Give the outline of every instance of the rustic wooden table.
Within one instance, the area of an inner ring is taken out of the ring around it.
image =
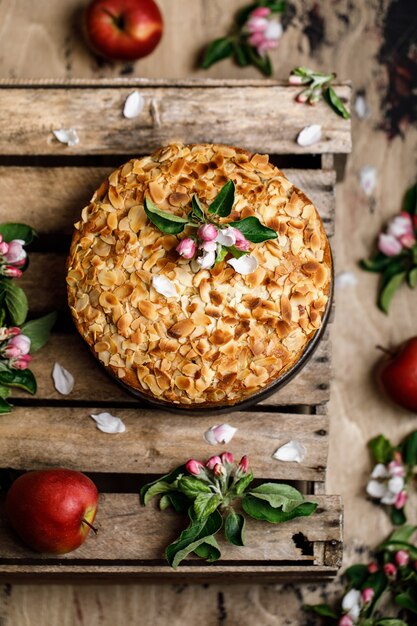
[[[398,342],[416,332],[415,317],[416,294],[404,288],[396,296],[388,318],[375,308],[375,278],[357,270],[357,260],[366,255],[382,222],[399,209],[403,192],[415,179],[416,128],[409,127],[402,138],[398,136],[391,140],[379,127],[386,113],[383,97],[387,87],[387,69],[377,61],[381,47],[387,44],[396,6],[405,16],[412,3],[398,0],[323,0],[319,5],[312,0],[296,0],[291,3],[295,14],[273,59],[276,77],[285,77],[294,65],[304,64],[337,71],[340,77],[352,79],[354,91],[365,90],[371,113],[366,119],[353,118],[354,149],[346,164],[345,177],[338,185],[336,236],[333,244],[337,259],[337,271],[352,271],[357,279],[357,285],[337,289],[337,315],[332,329],[333,343],[332,417],[328,479],[328,493],[342,493],[345,505],[345,562],[349,563],[370,546],[375,545],[390,529],[388,518],[364,499],[364,486],[370,468],[364,445],[370,437],[382,431],[397,440],[416,426],[414,417],[387,405],[380,396],[371,379],[371,369],[377,356],[373,346]],[[304,623],[301,604],[333,597],[341,586],[338,581],[325,586],[265,586],[257,585],[215,586],[172,586],[136,585],[126,586],[28,585],[4,586],[0,591],[0,626],[55,626],[129,624],[133,623],[177,626],[198,620],[206,625],[261,624],[267,626]],[[226,60],[205,74],[194,67],[196,55],[207,41],[226,30],[233,10],[245,3],[238,0],[218,0],[159,0],[166,22],[164,41],[150,58],[131,66],[111,67],[97,62],[84,47],[77,29],[81,4],[76,0],[51,0],[35,3],[24,0],[5,0],[0,7],[0,76],[4,78],[43,78],[103,77],[124,75],[175,78],[206,75],[213,77],[258,77],[254,69],[240,70]],[[378,185],[370,198],[365,195],[359,186],[359,170],[366,165],[377,167]],[[1,207],[1,220],[7,216],[8,206]]]

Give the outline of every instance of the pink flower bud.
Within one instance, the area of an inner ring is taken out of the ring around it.
[[[294,85],[300,85],[304,83],[303,77],[296,75],[291,74],[289,77],[289,84]]]
[[[354,623],[352,618],[348,615],[343,615],[340,619],[338,623],[338,626],[353,626]]]
[[[224,466],[220,463],[219,465],[219,463],[214,466],[213,471],[214,475],[218,478],[219,478],[227,473],[226,472]]]
[[[250,246],[250,243],[248,239],[243,235],[239,229],[235,228],[233,228],[233,233],[235,236],[236,240],[234,245],[238,250],[245,251],[249,250]]]
[[[197,232],[197,234],[200,240],[204,242],[210,242],[215,241],[218,232],[215,226],[212,224],[207,223],[200,226]]]
[[[397,496],[394,505],[396,509],[402,509],[405,505],[407,501],[407,492],[404,490],[397,494]]]
[[[20,370],[24,370],[27,369],[29,363],[32,359],[33,358],[29,355],[26,355],[22,356],[17,359],[12,359],[9,363],[12,368]]]
[[[401,462],[397,460],[392,460],[388,465],[388,471],[391,477],[392,476],[397,476],[404,477],[405,475],[405,468]]]
[[[401,567],[407,566],[409,562],[410,558],[408,551],[404,550],[399,550],[395,555],[395,561],[398,566]]]
[[[183,258],[187,259],[191,259],[195,255],[197,248],[196,244],[191,238],[187,237],[180,241],[176,248],[176,250]]]
[[[220,457],[216,455],[209,458],[205,464],[205,467],[211,470],[213,470],[215,466],[219,464],[220,466],[222,463],[221,459]]]
[[[303,103],[307,102],[308,99],[310,94],[310,89],[307,89],[298,94],[295,99],[298,103]]]
[[[399,239],[404,235],[413,235],[413,228],[411,215],[406,212],[402,212],[396,216],[389,222],[387,230],[387,234],[391,235]]]
[[[238,469],[240,472],[241,473],[245,474],[247,473],[249,468],[249,463],[248,458],[245,454],[241,459],[239,463]]]
[[[367,567],[369,573],[376,573],[378,570],[379,569],[377,563],[375,562],[371,562],[370,564],[369,562],[368,569]]]
[[[186,464],[185,466],[187,471],[191,474],[197,476],[201,473],[202,468],[204,467],[202,463],[199,461],[192,459],[190,459]]]
[[[233,454],[229,452],[225,452],[221,454],[221,460],[223,464],[233,464],[234,458],[233,459]]]
[[[373,600],[375,593],[373,589],[369,587],[362,590],[361,597],[362,601],[364,604],[368,604]]]
[[[413,247],[416,241],[415,237],[412,233],[408,233],[399,237],[399,240],[402,246],[409,249]]]
[[[1,242],[0,245],[0,255],[4,256],[8,253],[9,247],[9,245],[5,242]]]
[[[7,345],[3,351],[4,356],[10,359],[17,358],[21,356],[20,350],[16,347],[9,344],[10,345]]]
[[[16,264],[20,262],[26,260],[27,254],[23,247],[25,243],[23,240],[13,240],[8,244],[9,248],[5,258],[8,263],[12,264]]]
[[[20,328],[15,326],[16,327],[11,327],[7,330],[9,330],[9,335],[14,336],[20,335],[21,334],[21,330]]]
[[[200,249],[204,250],[205,252],[209,252],[211,253],[216,251],[217,247],[217,246],[216,242],[212,241],[206,241],[201,244]]]
[[[266,7],[259,7],[255,9],[250,13],[250,17],[266,17],[270,15],[271,11],[272,10]]]
[[[252,33],[248,40],[249,45],[253,47],[257,47],[261,45],[265,42],[265,40],[263,32],[261,32],[257,31]]]
[[[5,266],[2,270],[3,275],[13,278],[20,278],[22,275],[22,271],[19,269],[13,266]]]
[[[0,330],[0,342],[2,342],[6,340],[9,336],[9,329],[5,327],[1,327]]]
[[[383,233],[380,233],[378,241],[378,247],[381,252],[387,256],[396,256],[401,252],[402,248],[402,244],[392,235],[387,234]]]
[[[20,355],[24,355],[28,354],[30,350],[31,340],[26,336],[22,334],[17,335],[13,336],[8,345],[8,346],[18,349]]]
[[[396,576],[397,570],[396,566],[392,563],[386,563],[383,567],[384,572],[388,578],[393,578]]]

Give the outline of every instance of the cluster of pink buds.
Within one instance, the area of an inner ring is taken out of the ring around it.
[[[0,233],[0,275],[12,278],[20,278],[22,274],[22,270],[19,268],[25,265],[27,254],[23,247],[25,243],[23,240],[16,239],[9,242],[8,243],[4,241],[2,236]]]
[[[187,471],[194,476],[199,476],[206,474],[206,470],[210,470],[217,477],[225,475],[227,468],[234,466],[234,458],[232,453],[228,452],[225,452],[220,455],[215,455],[211,457],[204,463],[194,459],[190,459],[185,466]],[[236,476],[242,476],[248,473],[249,467],[248,457],[244,455],[237,465],[236,472]]]
[[[394,506],[397,509],[401,509],[405,506],[407,499],[407,492],[405,488],[405,482],[406,470],[403,464],[400,452],[396,452],[393,460],[387,465],[377,464],[374,468],[367,486],[367,493],[373,498],[379,500],[382,504]]]
[[[259,56],[264,57],[268,50],[276,48],[280,39],[283,34],[283,28],[281,22],[277,19],[271,17],[271,9],[266,7],[258,7],[251,12],[247,21],[244,26],[243,31],[248,34],[248,40],[249,45],[256,49]]]
[[[185,259],[192,259],[199,250],[200,254],[196,260],[202,269],[209,269],[214,265],[218,248],[219,246],[230,247],[234,247],[238,250],[245,252],[250,249],[250,243],[242,233],[236,228],[229,226],[220,230],[213,224],[207,223],[202,225],[198,228],[196,238],[189,237],[183,238],[176,248],[177,252]]]
[[[416,242],[416,238],[414,232],[414,228],[417,228],[417,223],[413,223],[412,216],[406,212],[402,212],[396,216],[389,222],[386,233],[380,233],[378,241],[378,247],[380,251],[387,256],[395,256],[401,253],[405,249],[409,249],[413,247]]]
[[[31,340],[25,335],[23,335],[18,327],[9,327],[11,328],[2,327],[0,330],[0,357],[8,361],[8,366],[14,369],[23,370],[27,369],[29,363],[32,359],[29,353],[30,352]]]

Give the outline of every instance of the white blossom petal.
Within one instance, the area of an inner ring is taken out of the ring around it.
[[[360,184],[361,188],[365,195],[369,197],[372,196],[377,184],[377,171],[375,167],[368,165],[363,167],[362,167],[359,173]]]
[[[103,432],[111,434],[121,433],[125,432],[126,428],[125,425],[121,419],[107,412],[103,412],[96,415],[92,414],[90,416],[96,423],[97,428]]]
[[[387,468],[384,464],[380,463],[378,463],[374,468],[371,474],[371,478],[375,479],[382,478],[387,478],[389,477],[389,473]]]
[[[356,276],[353,272],[345,271],[338,274],[335,279],[335,287],[343,289],[347,287],[352,287],[356,286],[358,281]]]
[[[305,147],[310,146],[320,141],[322,136],[322,127],[317,124],[306,126],[306,127],[302,129],[297,138],[297,143],[301,146]]]
[[[387,488],[386,493],[382,499],[381,497],[381,503],[385,505],[391,505],[395,504],[397,498],[397,494],[391,493]]]
[[[391,494],[397,495],[403,490],[404,486],[404,478],[401,476],[393,476],[388,482],[388,489]]]
[[[74,378],[70,372],[63,367],[63,366],[56,362],[54,365],[52,372],[52,375],[54,382],[55,387],[58,392],[63,395],[68,395],[72,392],[74,385]]]
[[[218,232],[218,233],[215,241],[220,244],[226,247],[230,247],[234,245],[236,242],[236,237],[231,227],[228,227],[224,229],[219,231]]]
[[[263,34],[265,39],[272,40],[277,40],[281,38],[283,34],[283,27],[281,22],[277,20],[268,20],[267,27]]]
[[[383,498],[388,492],[386,485],[384,483],[377,480],[370,480],[367,485],[366,491],[369,496],[379,500]]]
[[[228,444],[231,440],[237,431],[237,428],[233,427],[226,423],[222,424],[213,426],[204,433],[204,437],[207,442],[211,445],[222,444]]]
[[[365,95],[362,93],[358,93],[355,98],[354,109],[356,114],[359,119],[365,119],[369,117],[370,113],[370,109],[367,101]]]
[[[204,251],[203,249],[203,253],[201,256],[197,257],[196,261],[202,270],[203,269],[209,269],[214,265],[216,257],[216,253],[213,251]]]
[[[253,256],[249,255],[244,255],[237,259],[234,258],[227,261],[234,269],[238,273],[242,275],[247,275],[253,273],[257,269],[259,264],[257,259]]]
[[[359,616],[361,608],[361,592],[358,590],[353,588],[343,597],[342,604],[342,608],[344,612],[347,612],[355,621]]]
[[[159,293],[167,298],[174,297],[178,296],[177,289],[176,291],[175,285],[171,280],[164,276],[156,275],[152,277],[152,287]]]
[[[299,463],[303,462],[306,456],[307,452],[305,446],[300,442],[296,440],[292,440],[277,449],[271,457],[277,460],[287,462],[295,462]]]
[[[78,134],[74,128],[68,128],[66,129],[62,129],[54,130],[52,131],[54,135],[58,141],[65,144],[69,146],[74,146],[78,144],[79,140]]]
[[[145,105],[145,101],[143,97],[137,89],[128,96],[125,102],[123,110],[123,114],[125,118],[131,119],[137,117],[142,111]]]

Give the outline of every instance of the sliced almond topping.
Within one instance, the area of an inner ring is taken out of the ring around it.
[[[170,327],[168,331],[169,335],[176,338],[181,338],[186,337],[192,333],[195,328],[194,323],[190,319],[186,318],[178,322]]]
[[[292,318],[292,308],[290,302],[288,298],[284,293],[281,297],[280,305],[281,309],[281,316],[284,321],[288,323],[290,323]]]

